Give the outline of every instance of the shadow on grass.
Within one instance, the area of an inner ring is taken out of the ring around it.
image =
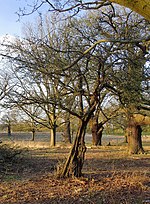
[[[51,158],[45,157],[31,156],[27,155],[29,156],[18,157],[15,161],[10,161],[7,163],[3,163],[3,167],[1,164],[0,171],[0,180],[2,181],[9,182],[17,180],[20,180],[32,178],[32,177],[49,173],[51,173],[55,170],[58,159]]]

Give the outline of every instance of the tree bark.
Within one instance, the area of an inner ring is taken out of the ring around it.
[[[101,146],[102,144],[102,137],[103,129],[104,129],[102,125],[101,124],[98,128],[97,137],[98,137],[98,141],[97,145]]]
[[[69,113],[67,117],[66,115],[65,129],[64,133],[64,137],[65,143],[71,143],[71,133],[70,122],[70,118]]]
[[[52,147],[56,145],[56,128],[55,127],[51,129],[50,132],[50,146],[52,146]]]
[[[125,139],[124,137],[124,143],[128,143],[128,137],[129,131],[127,126],[124,131],[124,135]]]
[[[96,146],[99,145],[101,146],[102,144],[101,138],[102,140],[103,125],[102,123],[98,123],[98,117],[96,116],[92,118],[92,129],[91,127],[92,131],[91,129],[92,133],[92,144]]]
[[[32,139],[30,140],[34,141],[35,139],[35,129],[33,127],[32,132]]]
[[[11,136],[11,126],[12,125],[8,124],[8,136]]]
[[[129,123],[128,128],[128,148],[129,154],[135,154],[144,153],[144,150],[142,146],[142,141],[141,137],[142,135],[142,129],[140,125],[138,124],[133,120],[132,119]]]
[[[86,148],[84,140],[86,131],[87,123],[88,122],[82,121],[78,131],[69,155],[67,159],[64,167],[62,171],[60,176],[63,177],[69,177],[71,175],[77,177],[81,177],[82,175],[82,169],[84,161],[85,151],[86,153]]]
[[[50,146],[55,146],[56,144],[56,126],[57,128],[56,121],[55,108],[53,108],[53,114],[50,115],[51,120],[51,124],[50,137]]]

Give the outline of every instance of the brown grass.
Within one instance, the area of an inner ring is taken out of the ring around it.
[[[54,204],[58,203],[63,204],[81,204],[79,203],[90,204],[143,204],[150,203],[150,157],[149,146],[144,146],[148,154],[129,156],[127,153],[127,146],[109,146],[94,148],[88,147],[83,170],[84,177],[80,178],[57,179],[54,175],[57,163],[60,162],[67,157],[70,147],[65,145],[65,147],[60,145],[54,148],[50,148],[40,145],[35,142],[35,145],[28,149],[28,153],[26,153],[17,160],[12,166],[8,166],[7,171],[1,172],[0,195],[0,204]]]

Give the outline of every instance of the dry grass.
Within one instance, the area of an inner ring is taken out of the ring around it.
[[[88,147],[83,170],[84,175],[85,176],[79,179],[75,178],[63,179],[57,179],[54,175],[57,163],[61,163],[62,160],[67,157],[70,147],[65,145],[65,147],[60,145],[54,148],[50,148],[40,143],[31,142],[32,146],[22,142],[23,147],[28,146],[28,154],[23,155],[17,163],[12,164],[11,169],[1,174],[0,193],[0,204],[58,204],[80,204],[84,203],[91,204],[139,204],[150,203],[150,152],[148,151],[146,155],[127,156],[127,146],[109,146],[94,148]],[[149,150],[148,146],[145,146],[145,150]]]

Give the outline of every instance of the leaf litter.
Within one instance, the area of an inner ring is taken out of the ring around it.
[[[120,151],[118,150],[116,156],[116,149],[114,152],[114,148],[109,147],[110,152],[108,148],[87,149],[86,158],[83,170],[84,177],[78,178],[73,178],[59,179],[54,175],[57,163],[63,161],[67,156],[70,149],[64,148],[44,149],[39,149],[29,150],[28,156],[22,157],[19,162],[12,164],[11,170],[6,172],[1,178],[0,189],[0,204],[58,204],[56,203],[65,204],[80,204],[84,203],[91,204],[129,204],[148,203],[150,199],[150,174],[149,170],[150,164],[150,154],[139,156],[140,159],[132,158],[126,154],[126,148]]]

